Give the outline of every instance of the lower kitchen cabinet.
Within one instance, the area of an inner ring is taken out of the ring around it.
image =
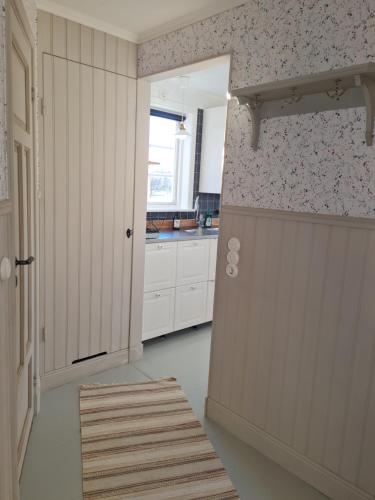
[[[214,297],[215,287],[215,282],[213,281],[209,281],[207,285],[207,308],[206,306],[207,312],[206,321],[209,322],[213,320]]]
[[[174,288],[153,292],[144,293],[143,322],[143,329],[142,340],[146,340],[172,332],[174,329],[175,305],[175,288]]]
[[[174,330],[176,331],[206,322],[207,285],[207,282],[195,284],[176,288],[175,309],[175,315]]]
[[[217,245],[217,239],[198,239],[176,242],[152,243],[146,245],[145,270],[145,286],[143,316],[143,326],[142,341],[147,340],[176,331],[212,321]]]

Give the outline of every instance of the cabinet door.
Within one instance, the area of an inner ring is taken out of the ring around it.
[[[175,297],[175,288],[153,292],[145,293],[144,296],[143,321],[143,327],[142,340],[146,340],[169,333],[173,331],[174,323]]]
[[[200,177],[199,192],[206,193],[213,193],[220,194],[221,192],[224,155],[225,132],[226,126],[227,106],[221,106],[219,107],[211,108],[204,110],[202,141],[201,162]]]
[[[170,288],[175,286],[176,272],[176,265],[177,243],[173,242],[168,243],[163,243],[147,244],[145,254],[145,267],[144,290],[145,292],[165,289]]]
[[[207,281],[206,283],[201,283],[180,287],[176,289],[175,316],[175,320],[174,327],[175,331],[194,326],[206,322],[207,285]]]
[[[206,321],[209,322],[213,320],[214,297],[215,286],[215,282],[213,281],[209,281],[207,287],[207,298],[206,317]]]
[[[177,258],[177,286],[179,286],[201,282],[208,281],[209,261],[209,251],[210,239],[202,239],[200,240],[191,240],[178,243]]]
[[[211,239],[210,242],[210,248],[209,269],[209,275],[208,279],[211,281],[215,280],[216,271],[217,253],[218,243],[218,239]]]

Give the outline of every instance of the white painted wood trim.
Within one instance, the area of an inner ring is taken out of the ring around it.
[[[105,22],[94,16],[84,14],[75,9],[65,6],[52,0],[37,0],[37,5],[38,9],[43,10],[50,13],[67,19],[74,22],[105,32],[134,43],[138,42],[138,38],[137,35],[112,24]]]
[[[266,456],[334,500],[373,500],[373,496],[369,495],[298,453],[289,447],[214,400],[210,398],[206,398],[206,416],[216,422],[238,438],[253,447]]]
[[[375,218],[360,218],[348,216],[338,216],[327,214],[318,214],[303,212],[298,212],[281,210],[234,206],[230,205],[222,205],[222,213],[226,213],[236,215],[241,215],[284,220],[286,219],[298,222],[306,222],[316,224],[321,224],[347,227],[352,228],[375,229]]]
[[[124,350],[114,353],[105,355],[101,358],[95,358],[91,360],[85,361],[79,364],[72,365],[46,374],[41,378],[41,388],[43,392],[50,389],[69,383],[79,378],[101,372],[108,369],[127,364],[129,360],[128,350]]]
[[[144,80],[137,80],[137,87],[136,141],[135,166],[134,199],[134,220],[132,274],[132,288],[130,322],[129,351],[129,362],[135,361],[141,357],[143,351],[142,342],[142,336],[144,285],[145,249],[145,237],[147,205],[147,181],[149,129],[150,95],[150,84]]]
[[[75,9],[60,4],[52,0],[37,0],[37,7],[42,10],[64,17],[70,20],[119,37],[135,43],[142,43],[171,32],[185,27],[208,18],[225,11],[244,4],[245,0],[216,0],[209,6],[195,11],[187,15],[178,17],[178,18],[151,29],[138,33],[123,29],[111,23],[106,22],[94,16],[85,14]]]

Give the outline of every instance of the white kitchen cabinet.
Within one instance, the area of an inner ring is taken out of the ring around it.
[[[218,239],[211,239],[210,241],[210,245],[209,266],[209,273],[208,280],[213,281],[215,280],[216,270],[217,255],[218,243]]]
[[[142,341],[172,332],[174,329],[175,303],[175,288],[168,289],[155,292],[149,292],[144,294],[143,323],[143,328]]]
[[[206,317],[206,321],[209,322],[213,320],[214,299],[215,286],[215,282],[213,281],[209,281],[207,285],[207,296]]]
[[[178,243],[177,254],[177,280],[176,285],[179,286],[196,283],[203,282],[208,280],[209,267],[210,239],[201,239],[199,240],[191,240],[180,242]]]
[[[176,278],[176,268],[177,246],[177,242],[168,242],[164,243],[146,244],[144,290],[146,292],[167,289],[175,286]]]
[[[211,108],[204,110],[203,122],[201,160],[200,177],[199,192],[206,193],[213,193],[220,194],[221,192],[224,155],[225,135],[227,111],[227,106],[221,106],[219,107]]]
[[[206,322],[207,287],[207,282],[195,284],[189,285],[176,288],[175,311],[175,315],[174,330],[176,331]]]

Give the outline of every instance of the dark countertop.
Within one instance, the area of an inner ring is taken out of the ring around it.
[[[163,242],[170,242],[191,240],[202,239],[213,239],[218,238],[219,230],[218,228],[208,228],[210,229],[202,228],[204,229],[182,230],[168,230],[160,231],[157,238],[146,239],[146,244],[158,243]]]

